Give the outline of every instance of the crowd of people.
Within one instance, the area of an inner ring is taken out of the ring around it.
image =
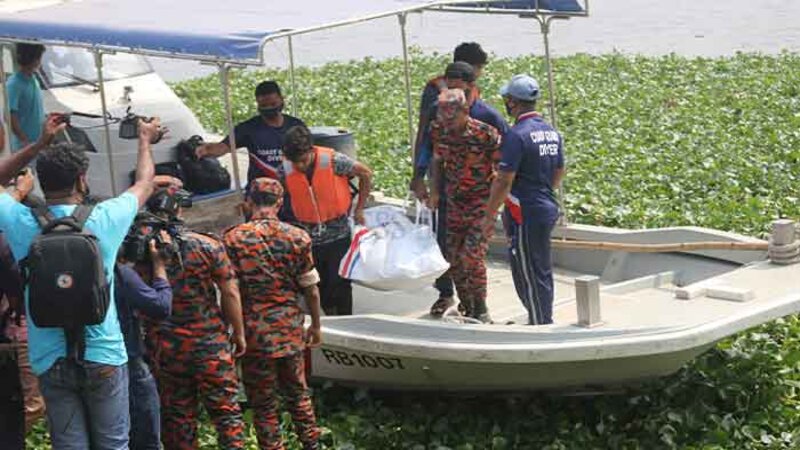
[[[318,427],[306,380],[305,350],[322,344],[321,316],[353,314],[352,283],[338,275],[339,263],[351,245],[351,222],[365,224],[364,210],[372,185],[372,172],[366,165],[334,150],[315,145],[311,132],[301,120],[283,113],[284,99],[278,83],[266,80],[254,89],[259,115],[235,126],[234,137],[196,147],[197,158],[217,157],[230,152],[233,145],[247,148],[250,156],[247,189],[241,208],[244,222],[225,231],[221,237],[195,232],[184,223],[182,180],[157,174],[150,146],[162,136],[159,119],[138,122],[139,143],[134,183],[115,199],[90,195],[88,179],[89,160],[80,146],[56,139],[66,126],[62,113],[44,115],[36,72],[45,48],[21,43],[17,48],[19,71],[8,84],[13,153],[0,163],[0,247],[0,290],[3,333],[14,344],[27,428],[45,413],[51,440],[55,449],[197,449],[200,409],[204,409],[216,429],[219,449],[244,448],[246,438],[238,385],[242,382],[261,449],[283,449],[279,402],[290,412],[298,438],[306,450],[320,448]],[[436,229],[439,246],[452,268],[435,283],[440,295],[429,311],[435,318],[457,304],[461,314],[490,324],[485,257],[501,205],[515,286],[533,325],[552,323],[553,285],[549,241],[559,213],[554,192],[565,172],[561,136],[535,112],[541,89],[527,74],[514,77],[500,92],[514,126],[484,101],[476,82],[487,64],[487,55],[476,42],[460,44],[443,75],[430,81],[423,92],[410,188],[416,197],[440,213]],[[0,415],[0,439],[16,443],[4,434],[16,407],[9,402]],[[67,297],[71,309],[58,316]],[[73,312],[86,310],[94,320]],[[31,191],[37,183],[42,197]]]

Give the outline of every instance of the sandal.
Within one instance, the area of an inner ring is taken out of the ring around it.
[[[430,315],[433,317],[441,317],[445,311],[454,305],[454,299],[451,297],[441,297],[430,307]]]
[[[458,311],[462,316],[467,317],[471,317],[472,315],[472,308],[468,307],[464,302],[459,302],[458,307]]]

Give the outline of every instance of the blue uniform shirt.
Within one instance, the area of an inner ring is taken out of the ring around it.
[[[97,363],[118,366],[127,363],[127,356],[114,301],[114,269],[118,251],[138,211],[138,199],[132,194],[126,193],[121,196],[104,201],[96,205],[86,223],[86,229],[97,237],[107,278],[110,284],[111,296],[110,303],[105,319],[101,324],[85,327],[86,339],[85,360]],[[29,247],[41,230],[30,209],[15,200],[7,193],[1,193],[0,198],[0,229],[5,235],[16,261],[20,261],[28,255]],[[29,357],[34,374],[40,375],[47,371],[59,358],[66,356],[66,343],[63,330],[58,328],[37,328],[31,319],[30,314],[26,314],[29,340]],[[48,207],[56,219],[74,213],[76,205],[56,205]],[[25,294],[26,312],[28,304],[27,289]]]
[[[37,77],[17,72],[9,78],[6,84],[7,90],[9,110],[16,116],[22,129],[31,144],[38,140],[45,120],[45,114],[41,89]],[[24,147],[12,131],[11,136],[11,150],[15,151]]]
[[[511,194],[518,199],[523,211],[533,213],[533,220],[550,222],[558,217],[558,206],[552,184],[555,171],[564,167],[564,159],[561,135],[537,113],[528,113],[520,116],[517,122],[505,136],[501,147],[502,159],[498,170],[517,173],[512,186]]]
[[[282,149],[284,136],[287,130],[295,126],[304,124],[300,119],[284,114],[284,122],[282,127],[272,127],[266,124],[261,116],[256,116],[244,122],[238,124],[235,128],[235,138],[237,147],[246,147],[251,155],[276,170],[282,165]],[[257,178],[270,175],[264,173],[251,161],[248,172],[248,182]],[[228,144],[229,136],[223,142]]]
[[[131,267],[121,264],[116,266],[116,275],[115,298],[121,330],[124,336],[125,344],[129,359],[139,358],[144,354],[140,321],[136,313],[140,313],[149,318],[156,320],[162,320],[167,318],[171,312],[172,294],[172,288],[167,280],[160,278],[154,278],[151,286],[147,285]]]
[[[494,127],[498,130],[500,136],[504,136],[509,130],[508,124],[499,112],[478,98],[470,108],[470,116],[475,119],[485,123]],[[415,166],[418,174],[425,174],[432,158],[432,143],[430,135],[430,122],[436,117],[437,111],[436,112],[437,105],[435,102],[431,107],[431,112],[429,115],[429,122],[425,125],[426,129],[423,135],[420,147],[417,152],[417,158],[415,162]]]

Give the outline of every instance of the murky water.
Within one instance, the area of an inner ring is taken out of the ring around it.
[[[775,53],[783,50],[800,51],[800,0],[591,0],[589,17],[554,23],[551,44],[554,55],[562,55],[583,52],[595,54],[617,51],[655,55],[674,52],[679,54],[711,56],[732,54],[737,51],[753,51]],[[409,17],[409,43],[428,51],[450,52],[457,43],[467,40],[479,41],[486,49],[498,55],[543,54],[543,45],[537,21],[515,17],[462,14],[427,13]],[[317,65],[336,60],[359,59],[368,56],[379,58],[401,55],[400,29],[396,17],[299,37],[295,39],[296,63],[302,65]],[[172,80],[201,75],[211,70],[194,63],[179,63],[155,61],[157,69],[166,78]],[[267,46],[266,57],[270,66],[286,66],[288,58],[286,43],[282,42]]]

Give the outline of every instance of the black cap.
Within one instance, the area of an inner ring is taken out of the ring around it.
[[[463,61],[458,61],[448,65],[445,71],[445,79],[459,79],[468,83],[474,82],[476,78],[473,66]]]

